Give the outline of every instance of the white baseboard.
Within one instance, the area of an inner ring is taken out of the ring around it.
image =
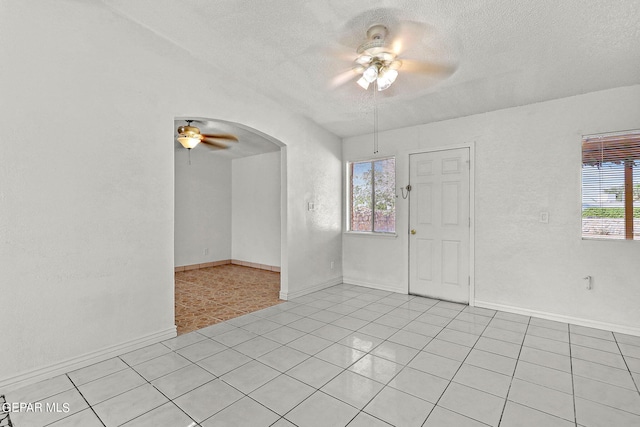
[[[287,300],[299,297],[337,285],[344,282],[341,276],[325,282],[314,285],[310,287],[294,291],[285,292],[281,291],[279,295],[279,299]]]
[[[373,289],[391,292],[404,294],[408,294],[408,290],[401,287],[391,285],[369,282],[358,279],[347,277],[343,277],[343,283],[353,285],[365,287]]]
[[[640,336],[640,328],[604,322],[564,315],[523,308],[483,301],[475,299],[475,306],[490,309],[497,310],[555,321],[599,329],[621,333],[638,336]]]
[[[0,378],[0,390],[3,392],[14,390],[28,385],[82,368],[105,360],[113,357],[121,355],[158,342],[175,337],[177,334],[177,329],[175,325],[173,327],[129,341],[111,346],[79,356],[67,359],[60,362],[25,372],[19,374],[8,378]]]

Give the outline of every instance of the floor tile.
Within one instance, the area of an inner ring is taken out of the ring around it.
[[[392,315],[393,314],[386,314],[376,319],[375,322],[376,323],[396,328],[400,329],[407,325],[407,324],[411,322],[411,318],[404,318]]]
[[[586,427],[637,427],[640,423],[640,416],[592,401],[576,397],[575,401],[576,407],[576,419],[579,425]]]
[[[423,348],[423,351],[435,354],[462,362],[467,356],[471,350],[471,347],[442,340],[436,337]]]
[[[48,425],[71,416],[88,408],[87,403],[76,389],[71,389],[36,401],[42,405],[42,410],[18,412],[11,412],[10,417],[15,427],[38,427]],[[54,409],[47,411],[48,406]],[[21,401],[25,403],[30,401]],[[65,410],[65,403],[67,408]]]
[[[492,426],[497,426],[505,403],[505,399],[470,387],[452,382],[446,390],[437,405]]]
[[[221,376],[251,361],[252,359],[233,349],[228,349],[196,362],[197,364],[213,374],[217,376]]]
[[[619,369],[596,363],[586,361],[579,359],[574,359],[572,363],[573,373],[575,375],[584,377],[632,390],[637,390],[631,375],[628,370]]]
[[[455,319],[458,320],[469,322],[474,324],[487,326],[491,322],[492,318],[487,316],[467,311],[464,311],[457,315]]]
[[[338,341],[339,343],[356,349],[361,351],[368,352],[375,348],[385,340],[379,338],[359,332],[355,332]]]
[[[484,331],[482,335],[484,337],[491,338],[511,343],[518,345],[521,345],[525,337],[524,332],[518,332],[505,329],[502,329],[489,325]],[[510,322],[510,323],[518,324],[514,322]]]
[[[99,419],[91,409],[86,409],[71,415],[49,425],[51,427],[105,427]]]
[[[618,343],[621,353],[625,356],[627,356],[636,358],[640,358],[640,348],[639,346],[622,343]]]
[[[112,427],[119,426],[127,422],[168,402],[168,399],[164,396],[150,384],[146,384],[105,401],[92,407],[96,413],[104,423],[106,427]]]
[[[212,337],[212,339],[228,347],[232,347],[254,338],[259,335],[254,333],[240,328],[233,329],[234,330],[218,335]]]
[[[419,350],[390,341],[385,341],[372,350],[371,349],[371,354],[391,361],[399,364],[406,365],[410,361],[418,354]]]
[[[253,391],[279,375],[278,371],[259,362],[254,360],[220,377],[225,382],[229,384],[244,393],[247,394]]]
[[[321,388],[321,391],[353,406],[361,410],[385,385],[347,370],[341,373]]]
[[[524,361],[519,361],[517,365],[514,377],[553,389],[564,392],[569,394],[573,393],[573,386],[571,374]]]
[[[358,332],[376,337],[385,340],[391,336],[399,331],[399,329],[385,325],[380,324],[372,322],[366,325],[362,328],[358,330]]]
[[[332,341],[309,334],[306,335],[291,342],[287,344],[287,346],[301,351],[310,355],[314,355],[317,353],[333,344]]]
[[[526,335],[523,345],[524,346],[552,352],[563,355],[568,356],[570,355],[569,344],[564,342],[532,335]]]
[[[5,394],[8,402],[36,402],[74,388],[73,384],[66,375],[60,375],[47,380],[46,380],[11,391]]]
[[[143,377],[131,368],[128,368],[79,386],[79,390],[90,405],[94,405],[115,396],[147,383]]]
[[[521,345],[508,342],[487,337],[481,336],[475,344],[474,348],[516,359],[518,358],[521,351],[522,347]]]
[[[420,350],[426,346],[433,338],[416,333],[410,332],[406,330],[400,330],[387,338],[387,340],[393,342]]]
[[[170,373],[191,364],[191,362],[185,358],[175,353],[169,353],[132,367],[148,381],[150,381]]]
[[[270,352],[260,356],[257,360],[281,372],[285,372],[302,362],[311,356],[310,355],[286,346],[282,346]]]
[[[443,326],[438,326],[427,323],[417,320],[406,325],[402,330],[419,334],[427,336],[432,338],[436,336],[444,329]]]
[[[529,323],[530,326],[542,327],[550,329],[553,329],[561,331],[568,332],[569,328],[568,324],[566,323],[555,321],[539,318],[532,317]]]
[[[446,327],[446,329],[450,329],[471,334],[480,336],[486,328],[486,325],[467,322],[465,321],[459,320],[456,318],[449,323]]]
[[[458,371],[452,380],[454,382],[474,388],[503,398],[506,397],[511,383],[512,377],[467,364],[463,364]]]
[[[574,417],[574,407],[572,395],[514,378],[509,392],[508,399],[509,400],[529,407],[567,420],[572,421]]]
[[[315,356],[320,359],[336,365],[342,368],[347,368],[365,355],[366,353],[353,348],[341,345],[336,343],[317,353]]]
[[[498,311],[494,316],[494,319],[501,319],[516,322],[527,324],[529,323],[530,319],[530,317],[528,316],[512,313]]]
[[[203,421],[243,397],[243,394],[218,378],[205,384],[175,399],[174,403],[178,406],[197,422]]]
[[[70,372],[68,375],[75,385],[78,386],[95,380],[128,368],[129,366],[119,358],[115,357],[92,365],[87,367]]]
[[[501,319],[496,317],[497,318],[492,319],[487,328],[496,328],[516,332],[523,334],[527,331],[528,325],[527,323],[523,323]]]
[[[351,371],[369,378],[384,384],[388,383],[393,377],[399,373],[403,366],[394,362],[369,354],[363,357],[348,368]]]
[[[640,415],[640,395],[637,390],[631,390],[619,387],[582,377],[574,376],[574,387],[576,396],[618,409]]]
[[[357,409],[339,400],[320,391],[318,391],[311,396],[287,414],[285,418],[300,427],[314,427],[343,426],[347,425],[358,413]]]
[[[198,330],[198,333],[210,338],[228,332],[232,331],[237,329],[237,327],[228,323],[218,323]]]
[[[197,365],[189,365],[185,367],[152,381],[153,385],[166,396],[170,399],[174,399],[181,395],[186,393],[214,379],[214,375]]]
[[[316,391],[314,388],[287,375],[280,375],[254,391],[250,395],[250,397],[280,415],[284,415]]]
[[[232,404],[205,421],[201,423],[202,427],[220,427],[239,426],[266,427],[272,424],[280,418],[277,414],[248,397],[245,397]]]
[[[125,354],[120,357],[124,362],[131,366],[137,365],[158,357],[168,353],[171,351],[167,346],[157,343]]]
[[[352,331],[356,331],[364,326],[369,323],[369,321],[360,319],[354,317],[348,316],[339,319],[333,322],[332,324]]]
[[[385,387],[364,409],[364,411],[376,417],[393,425],[410,427],[415,426],[421,426],[433,408],[433,405],[414,396],[390,387]]]
[[[280,313],[276,316],[288,318],[290,318],[290,321],[283,323],[272,321],[273,317],[266,319],[261,319],[242,326],[242,329],[244,329],[259,335],[266,333],[279,328],[284,324],[289,323],[302,317],[289,313]]]
[[[505,408],[500,425],[500,427],[575,427],[574,423],[534,409],[519,404],[514,402],[508,401]]]
[[[522,347],[520,355],[520,360],[563,371],[571,373],[571,357],[529,347]]]
[[[512,376],[514,372],[516,364],[516,360],[508,357],[492,353],[486,352],[482,350],[473,349],[465,360],[465,363],[490,370],[507,375]]]
[[[310,333],[316,336],[332,341],[338,341],[343,338],[351,334],[353,331],[348,329],[333,325],[334,324],[328,324],[317,329]]]
[[[618,348],[618,344],[614,341],[576,334],[571,334],[571,344],[595,349],[610,352],[616,354],[620,354],[620,349]]]
[[[311,357],[293,368],[285,373],[315,388],[320,388],[344,370],[337,366],[314,357]]]
[[[289,323],[287,326],[300,331],[307,333],[309,333],[327,324],[326,323],[314,319],[306,318],[302,318],[302,319]]]
[[[568,330],[561,330],[532,325],[527,328],[527,334],[530,335],[546,338],[564,342],[569,342],[569,335]]]
[[[187,427],[191,425],[195,425],[194,421],[181,410],[171,402],[169,402],[138,417],[124,424],[123,427],[155,427],[163,425],[166,426],[174,426]]]
[[[279,343],[284,345],[292,341],[305,335],[306,333],[287,326],[282,326],[282,327],[264,334],[263,337]]]
[[[448,385],[449,381],[431,374],[415,369],[406,366],[403,370],[388,383],[389,386],[427,401],[435,404],[441,396]]]
[[[406,366],[426,372],[445,379],[450,380],[461,366],[461,362],[456,360],[425,352],[421,352]]]
[[[618,332],[614,333],[615,339],[618,343],[628,344],[633,345],[640,347],[640,336],[628,335],[629,334],[617,333]]]
[[[577,334],[584,335],[607,340],[614,341],[614,337],[612,332],[593,328],[570,324],[569,327],[571,334]]]
[[[196,362],[227,349],[226,346],[210,339],[206,339],[196,343],[176,350],[177,353],[193,362]]]
[[[391,425],[387,423],[364,412],[360,412],[348,425],[348,427],[390,427]]]
[[[163,341],[162,344],[166,346],[170,349],[174,351],[187,346],[194,344],[207,338],[207,337],[195,331],[193,332],[183,334],[168,340]]]
[[[621,369],[626,369],[627,367],[621,354],[616,354],[604,351],[581,346],[571,345],[571,354],[572,358],[585,360]]]
[[[350,313],[350,316],[356,318],[370,322],[382,316],[384,314],[370,310],[365,307],[361,309]]]
[[[232,348],[252,358],[258,358],[258,357],[276,349],[282,345],[271,340],[258,336],[242,343]]]
[[[423,426],[424,427],[485,427],[488,425],[478,421],[436,405]]]

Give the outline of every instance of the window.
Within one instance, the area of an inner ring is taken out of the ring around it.
[[[349,215],[348,226],[349,231],[358,232],[395,233],[395,159],[390,157],[385,159],[359,162],[351,162],[347,164],[349,180],[348,197]]]
[[[582,141],[582,238],[591,238],[640,240],[640,131],[622,133],[585,136]]]

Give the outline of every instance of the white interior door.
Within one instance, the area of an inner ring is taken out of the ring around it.
[[[415,154],[410,155],[410,182],[412,189],[410,193],[409,243],[409,254],[410,274],[409,293],[464,303],[469,301],[470,206],[469,189],[469,148],[454,149]]]

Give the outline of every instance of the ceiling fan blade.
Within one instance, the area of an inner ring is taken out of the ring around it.
[[[457,64],[451,64],[431,62],[410,60],[401,59],[402,64],[400,68],[400,72],[407,72],[411,73],[435,75],[441,77],[446,77],[454,73],[457,68]]]
[[[226,140],[236,142],[238,142],[238,138],[235,135],[231,134],[200,134],[205,138],[209,138]]]
[[[360,74],[353,69],[348,70],[344,71],[333,77],[329,83],[329,89],[335,89],[350,81],[354,78]]]
[[[222,142],[207,138],[202,138],[201,143],[206,145],[210,148],[212,147],[225,149],[230,147],[228,145]]]

